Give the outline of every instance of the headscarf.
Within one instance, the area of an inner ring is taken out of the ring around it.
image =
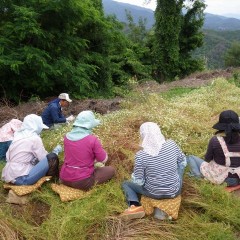
[[[66,134],[67,139],[71,140],[72,141],[76,141],[80,140],[89,135],[92,134],[92,129],[100,124],[100,120],[96,119],[93,112],[91,111],[81,111],[83,112],[79,113],[75,120],[73,124],[73,128],[70,132]]]
[[[157,156],[162,147],[162,146],[165,142],[165,138],[162,134],[160,128],[156,123],[150,122],[144,122],[140,127],[140,135],[142,140],[141,147],[144,149],[142,150],[152,156]]]
[[[39,135],[41,133],[42,129],[48,129],[48,128],[43,122],[41,117],[34,114],[29,114],[31,115],[27,115],[24,119],[21,127],[20,130],[19,130],[14,133],[14,137],[13,141],[16,141],[22,139],[31,137],[35,135]]]
[[[13,140],[14,132],[20,129],[22,124],[22,121],[21,121],[17,119],[12,119],[12,120],[4,125],[0,128],[0,142],[11,141]]]

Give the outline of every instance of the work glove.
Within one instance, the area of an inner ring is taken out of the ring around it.
[[[94,164],[94,168],[98,168],[106,166],[105,165],[105,164],[101,162],[95,162]]]
[[[69,122],[74,120],[76,118],[72,115],[68,117],[65,119]]]
[[[62,152],[63,150],[61,146],[61,145],[58,144],[53,150],[52,152],[58,155],[58,154]]]

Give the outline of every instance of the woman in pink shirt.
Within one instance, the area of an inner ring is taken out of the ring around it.
[[[92,134],[92,129],[100,124],[100,121],[96,119],[92,111],[83,111],[79,113],[73,125],[73,130],[65,135],[64,140],[64,162],[61,169],[60,174],[60,178],[63,184],[75,188],[84,190],[88,190],[96,184],[101,184],[111,179],[115,174],[114,168],[110,166],[106,166],[94,168],[95,161],[96,162],[106,163],[108,157],[106,152],[103,148],[98,138]]]

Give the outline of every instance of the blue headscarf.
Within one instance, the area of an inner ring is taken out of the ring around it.
[[[92,111],[82,111],[82,112],[78,114],[74,123],[73,124],[73,128],[70,132],[66,134],[67,139],[71,140],[72,141],[76,141],[80,140],[89,135],[92,134],[92,129],[100,124],[100,120],[96,119]]]

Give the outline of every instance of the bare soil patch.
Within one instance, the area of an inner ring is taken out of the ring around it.
[[[216,78],[222,77],[227,79],[231,78],[233,74],[237,69],[232,68],[228,68],[224,70],[216,70],[204,73],[195,73],[191,75],[186,78],[182,79],[172,82],[165,82],[161,84],[158,83],[154,81],[151,81],[140,84],[136,89],[137,91],[148,92],[164,92],[177,87],[182,87],[193,88],[205,86],[209,84]]]
[[[141,92],[164,92],[177,87],[200,87],[211,83],[214,78],[223,77],[228,79],[232,77],[234,71],[240,70],[240,68],[230,68],[223,70],[217,70],[211,71],[204,73],[197,73],[193,74],[186,78],[172,82],[168,82],[160,84],[155,81],[149,81],[138,85],[135,90]],[[9,121],[13,118],[17,118],[21,120],[27,115],[33,113],[41,116],[42,110],[46,107],[48,102],[58,96],[54,96],[50,97],[44,101],[29,102],[20,104],[16,106],[11,105],[8,101],[4,100],[0,101],[0,127]],[[76,116],[80,112],[84,110],[91,110],[101,114],[105,114],[114,111],[119,110],[120,106],[121,98],[116,98],[112,99],[97,99],[77,100],[73,100],[73,101],[68,109],[64,110],[64,114],[67,116],[72,114]]]

